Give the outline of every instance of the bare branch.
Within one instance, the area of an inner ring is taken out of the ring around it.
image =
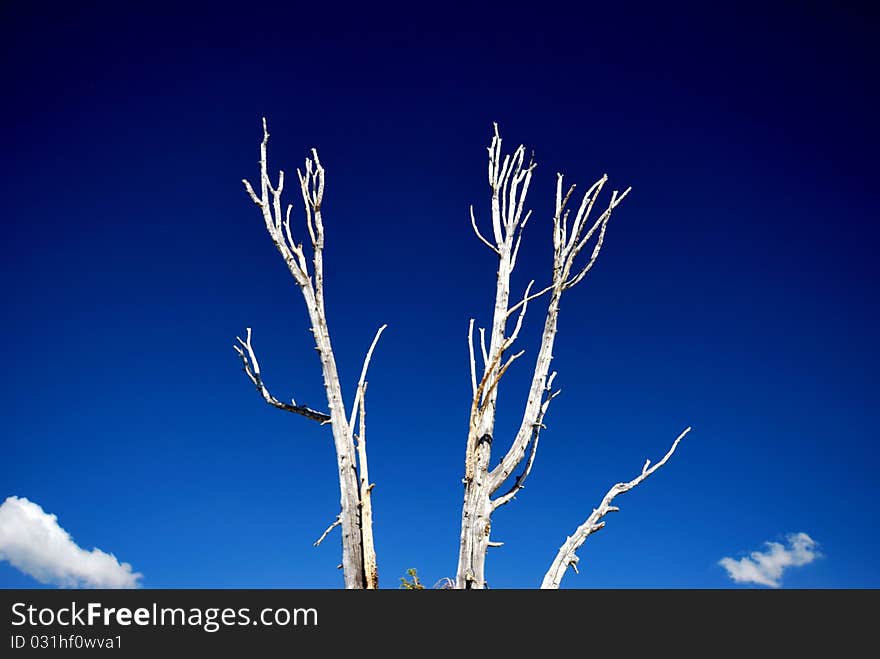
[[[515,267],[522,238],[523,231],[533,211],[529,210],[523,219],[520,225],[515,244],[511,258],[511,270]]]
[[[495,375],[490,385],[486,387],[487,378],[499,362],[502,355],[515,341],[519,334],[527,308],[527,302],[529,298],[529,292],[534,283],[533,279],[527,286],[524,295],[522,307],[513,331],[501,344],[494,355],[490,364],[485,344],[485,334],[483,328],[480,328],[481,346],[483,352],[484,374],[479,385],[477,385],[472,336],[473,326],[473,319],[471,319],[469,327],[469,342],[471,365],[472,386],[474,395],[475,411],[481,410],[481,401],[487,400],[495,389],[512,362],[524,354],[523,350],[511,356]]]
[[[363,551],[365,589],[378,589],[378,577],[377,562],[372,525],[372,509],[371,498],[374,485],[369,482],[369,476],[365,438],[366,434],[365,425],[365,396],[367,384],[363,379],[359,386],[357,398],[359,405],[359,417],[360,423],[359,433],[355,435],[358,460],[360,487],[359,491],[361,511],[361,531]],[[383,326],[377,334],[370,351],[374,347]],[[362,380],[366,371],[365,365]],[[366,361],[369,361],[369,354]]]
[[[292,204],[288,204],[284,221],[282,222],[285,232],[285,239],[290,250],[297,258],[297,266],[302,273],[302,278],[296,278],[300,285],[305,285],[308,281],[308,269],[303,248],[301,244],[297,245],[293,238],[290,222],[290,216],[293,206]]]
[[[602,222],[599,235],[597,241],[590,259],[577,275],[568,280],[563,284],[563,288],[567,289],[571,288],[581,281],[592,268],[596,261],[603,245],[606,230],[608,223],[608,218]]]
[[[527,215],[525,220],[521,220],[525,199],[526,199],[532,175],[537,165],[534,161],[534,153],[532,153],[529,163],[525,170],[521,170],[524,154],[524,147],[521,147],[518,169],[510,193],[510,216],[509,220],[510,230],[512,233],[518,226],[521,232],[530,215],[530,211]],[[519,183],[523,183],[523,188],[518,194],[516,189]],[[514,257],[511,261],[515,261]]]
[[[492,511],[514,499],[516,495],[524,486],[525,481],[530,474],[535,457],[540,437],[540,431],[544,428],[543,419],[551,401],[561,393],[559,389],[552,393],[553,380],[554,380],[557,372],[553,372],[549,378],[546,387],[546,396],[541,406],[539,415],[533,427],[532,435],[530,440],[531,450],[526,464],[523,470],[516,478],[509,490],[504,494],[492,500]]]
[[[494,135],[489,150],[489,179],[490,185],[493,191],[492,202],[492,212],[493,234],[497,246],[503,244],[503,238],[501,230],[501,215],[499,205],[498,193],[500,184],[499,168],[500,166],[499,162],[501,153],[501,140],[497,123],[494,124]]]
[[[497,246],[491,244],[480,232],[475,219],[473,210],[473,206],[471,204],[470,209],[470,216],[473,230],[478,238],[497,255],[501,255],[500,251]]]
[[[521,423],[512,443],[503,458],[489,474],[489,486],[490,494],[495,493],[519,465],[524,458],[536,424],[541,414],[541,410],[556,335],[559,302],[562,291],[558,285],[552,289],[540,345],[536,359],[530,387]]]
[[[584,238],[576,245],[570,258],[572,260],[592,236],[598,226],[600,229],[599,235],[595,246],[588,262],[577,275],[566,281],[563,287],[567,289],[572,287],[581,281],[592,268],[596,261],[602,248],[607,227],[612,212],[628,194],[632,188],[628,187],[623,194],[618,195],[618,191],[613,191],[611,201],[605,212],[598,218],[596,222]]]
[[[521,144],[514,154],[510,172],[504,183],[507,194],[504,196],[505,232],[509,238],[519,223],[523,204],[530,180],[532,170],[531,166],[523,171],[522,166],[524,161],[525,147]],[[518,197],[517,190],[520,183],[524,183],[522,190]]]
[[[525,146],[521,145],[511,154],[505,155],[501,161],[501,140],[497,125],[494,124],[494,133],[489,150],[489,181],[492,192],[492,214],[494,245],[480,236],[483,241],[493,249],[500,258],[510,260],[511,270],[515,262],[521,240],[517,239],[516,248],[511,252],[513,238],[519,229],[519,239],[530,213],[522,220],[522,212],[533,172],[536,166],[533,157],[524,169]],[[476,224],[472,213],[472,224],[476,232]]]
[[[267,122],[265,116],[262,118],[263,138],[261,142],[260,149],[261,189],[261,201],[263,202],[261,206],[265,215],[268,211],[267,207],[268,203],[268,189],[267,150],[267,146],[269,135],[267,128]]]
[[[318,547],[321,543],[333,529],[341,524],[341,512],[313,544],[314,547]]]
[[[554,219],[554,259],[553,280],[549,287],[533,295],[537,296],[549,291],[551,296],[531,384],[521,424],[507,453],[491,473],[490,491],[495,492],[513,472],[525,457],[541,407],[542,393],[552,357],[557,328],[559,304],[563,292],[583,279],[595,263],[601,250],[608,221],[612,211],[620,202],[624,195],[613,194],[609,206],[585,236],[581,237],[587,214],[607,177],[603,175],[586,193],[571,228],[571,234],[566,220],[568,211],[562,212],[575,187],[571,186],[564,197],[562,191],[562,176],[558,174],[556,196],[557,210]],[[572,266],[578,254],[597,228],[601,231],[590,260],[578,274],[569,278]],[[528,296],[508,309],[508,317],[512,312],[525,306],[532,296]]]
[[[565,208],[577,185],[572,184],[563,198],[562,189],[563,175],[557,172],[556,207],[553,221],[554,223],[553,242],[555,251],[559,252],[567,241],[567,212]]]
[[[304,175],[301,170],[297,169],[297,173],[299,180],[306,216],[306,222],[308,231],[312,245],[316,244],[317,240],[312,219],[312,213],[313,209],[312,200],[309,190],[311,182],[312,164],[310,160],[306,158],[305,165],[306,174]]]
[[[273,406],[303,415],[331,426],[338,464],[345,467],[338,469],[340,492],[343,561],[342,565],[346,589],[367,587],[364,570],[363,531],[361,516],[361,496],[357,480],[357,459],[352,430],[347,418],[324,308],[323,277],[324,229],[321,212],[324,183],[324,171],[316,151],[312,150],[312,159],[306,159],[304,173],[297,170],[309,234],[312,241],[313,273],[310,277],[302,243],[295,244],[291,224],[291,205],[282,218],[281,197],[284,185],[284,173],[280,171],[277,186],[271,184],[268,172],[266,152],[269,135],[264,117],[263,122],[263,139],[260,145],[260,188],[258,197],[249,182],[244,182],[245,190],[260,209],[268,232],[299,287],[305,301],[322,370],[329,413],[325,414],[300,405],[283,403],[270,394],[262,381],[256,357],[250,344],[250,329],[246,341],[239,339],[236,348],[246,372],[265,400]]]
[[[499,363],[505,351],[512,346],[519,334],[527,307],[527,301],[529,297],[529,291],[534,283],[534,279],[527,285],[524,295],[522,308],[513,331],[501,344],[495,352],[491,362],[489,363],[485,345],[483,328],[480,329],[484,363],[485,367],[484,374],[478,386],[476,382],[473,356],[472,335],[473,320],[471,320],[470,328],[472,375],[472,380],[474,395],[474,405],[472,409],[472,414],[481,410],[485,401],[489,400],[506,371],[514,361],[524,354],[524,350],[510,356],[507,361],[490,380],[487,380]]]
[[[529,299],[529,291],[534,284],[534,280],[531,280],[527,286],[524,293],[521,306],[522,307],[513,331],[503,344],[505,349],[509,348],[515,341],[518,336],[521,329],[524,317],[526,313]]]
[[[365,357],[360,376],[354,402],[353,403],[349,421],[349,427],[354,433],[354,427],[355,415],[359,408],[359,402],[365,388],[365,379],[372,354],[383,331],[387,328],[387,324],[383,324],[377,331]]]
[[[275,231],[278,235],[282,235],[280,233],[282,223],[281,204],[281,199],[284,183],[284,173],[283,170],[279,172],[279,182],[277,188],[273,188],[267,177],[267,185],[273,197],[274,227]]]
[[[607,174],[603,174],[603,176],[592,185],[584,195],[582,202],[575,216],[575,219],[572,225],[571,234],[566,246],[571,251],[572,246],[579,242],[584,227],[594,205],[601,191],[608,179]]]
[[[320,162],[316,148],[312,150],[312,158],[305,160],[305,173],[297,169],[301,192],[305,208],[307,226],[313,247],[314,285],[316,302],[323,310],[323,263],[324,229],[321,208],[325,178],[325,172]]]
[[[317,186],[314,195],[314,207],[317,212],[321,209],[324,189],[324,169],[320,162],[317,150],[313,147],[312,154],[315,162]],[[318,227],[321,232],[323,232],[323,226],[320,222],[320,220],[315,220],[320,224]]]
[[[489,386],[486,390],[483,396],[483,401],[487,400],[492,394],[500,382],[505,373],[513,362],[524,354],[526,350],[523,350],[510,356],[503,366],[501,367]]]
[[[554,285],[552,284],[538,292],[527,296],[509,308],[505,318],[509,318],[516,311],[529,302],[542,296],[553,289]]]
[[[666,463],[673,454],[682,438],[690,432],[691,427],[687,427],[675,440],[666,455],[652,467],[648,468],[650,461],[646,462],[640,475],[626,483],[618,483],[609,489],[598,508],[594,509],[585,522],[576,530],[574,534],[566,539],[544,577],[541,585],[541,589],[554,589],[558,588],[567,568],[576,564],[578,560],[576,552],[590,535],[604,527],[605,523],[602,518],[610,512],[615,512],[620,509],[610,504],[616,496],[632,489],[641,483]]]
[[[293,238],[292,232],[290,224],[290,216],[293,208],[293,204],[288,204],[283,224],[285,231],[285,235],[288,245],[297,246]]]
[[[491,501],[493,511],[499,507],[506,504],[515,498],[516,494],[524,487],[524,482],[530,473],[534,460],[538,446],[541,426],[536,426],[530,442],[531,446],[531,451],[526,465],[523,471],[518,475],[513,484],[507,492]]]
[[[496,373],[493,378],[493,373],[498,366],[501,358],[503,354],[503,350],[496,350],[493,354],[491,361],[487,364],[482,377],[478,385],[473,401],[471,420],[474,421],[474,413],[481,409],[481,403],[489,397],[488,390],[494,388],[500,378],[500,374]],[[518,358],[522,352],[513,357],[513,359]]]
[[[610,219],[611,213],[626,197],[633,188],[629,187],[620,195],[617,190],[613,191],[609,205],[603,213],[599,216],[590,230],[578,243],[575,253],[579,252],[592,236],[598,226]]]
[[[486,523],[491,512],[486,474],[491,455],[499,383],[506,371],[522,352],[509,357],[504,353],[512,344],[519,330],[514,328],[512,337],[506,337],[510,289],[510,280],[521,241],[523,228],[531,213],[522,214],[535,163],[532,159],[525,167],[525,147],[521,145],[511,154],[502,156],[500,133],[496,123],[489,151],[488,169],[491,192],[491,216],[494,241],[499,257],[492,324],[480,334],[484,365],[482,377],[478,381],[470,412],[465,459],[465,496],[462,519],[462,531],[456,582],[460,588],[484,588],[485,582],[483,566],[489,539]]]
[[[491,545],[489,531],[491,514],[500,506],[512,500],[523,485],[533,466],[545,414],[550,401],[559,393],[551,391],[553,375],[549,375],[557,329],[560,302],[563,292],[582,279],[594,265],[601,249],[611,212],[623,198],[615,193],[607,210],[595,222],[589,217],[608,179],[605,174],[587,190],[577,208],[568,208],[575,190],[574,184],[563,189],[564,177],[558,173],[553,221],[553,268],[550,284],[536,293],[532,292],[533,281],[518,302],[510,304],[510,279],[518,257],[524,229],[532,212],[523,213],[534,164],[533,159],[525,167],[525,148],[521,145],[511,154],[503,155],[498,125],[494,124],[494,133],[488,151],[488,175],[491,193],[492,242],[479,233],[471,206],[471,224],[478,238],[499,255],[499,262],[495,290],[495,306],[489,339],[480,331],[484,363],[483,377],[478,377],[474,354],[472,320],[468,334],[473,396],[470,414],[466,452],[462,528],[456,584],[460,588],[485,588],[484,568],[486,549]],[[524,353],[520,352],[508,358],[506,352],[519,337],[528,304],[548,292],[549,298],[543,330],[521,422],[510,446],[494,469],[488,470],[495,444],[495,414],[500,380],[514,361]],[[579,253],[598,232],[598,238],[592,256],[583,267],[574,268]],[[507,492],[492,498],[516,471],[520,472]],[[507,322],[518,312],[515,325],[508,336]],[[601,528],[598,520],[590,529]]]
[[[301,245],[296,245],[293,241],[289,221],[291,208],[288,207],[286,219],[281,216],[281,196],[284,184],[284,171],[279,171],[279,182],[277,187],[272,186],[268,172],[266,151],[269,135],[265,118],[263,118],[263,139],[260,146],[260,196],[258,197],[249,181],[242,179],[245,188],[252,201],[260,208],[266,228],[275,245],[299,286],[305,286],[308,281],[308,271]],[[269,193],[273,195],[270,203]]]
[[[323,423],[330,421],[330,415],[310,408],[306,406],[297,404],[294,399],[291,404],[281,401],[271,394],[263,382],[259,364],[251,343],[251,328],[246,328],[246,340],[236,337],[241,346],[232,345],[242,360],[243,369],[267,403],[277,408],[292,412]]]
[[[247,192],[253,201],[258,207],[262,207],[263,204],[261,200],[255,193],[250,183],[247,179],[241,179],[244,185]]]
[[[476,369],[473,340],[473,333],[474,319],[470,319],[469,324],[468,337],[468,341],[470,365],[470,370],[472,386],[472,392],[474,396],[476,396],[477,390]]]

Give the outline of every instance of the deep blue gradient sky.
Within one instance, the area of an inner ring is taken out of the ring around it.
[[[615,482],[635,477],[647,457],[657,460],[685,425],[695,428],[666,468],[618,501],[622,510],[581,551],[581,574],[566,576],[567,587],[732,587],[718,561],[803,530],[819,542],[823,559],[784,575],[787,587],[880,587],[877,464],[878,355],[877,155],[876,15],[782,3],[776,9],[654,8],[615,3],[616,9],[506,9],[504,17],[448,8],[315,13],[259,5],[166,11],[79,4],[44,15],[8,4],[1,10],[3,86],[0,173],[4,355],[0,500],[15,494],[38,502],[86,549],[97,546],[134,565],[148,587],[341,587],[339,535],[311,546],[339,509],[330,429],[266,406],[243,374],[231,344],[249,325],[272,393],[324,409],[323,388],[301,298],[239,180],[256,180],[261,115],[270,121],[269,167],[293,172],[314,145],[328,173],[325,198],[327,308],[348,404],[376,326],[389,323],[371,363],[368,402],[368,441],[381,583],[392,588],[410,566],[429,584],[455,573],[470,387],[465,336],[469,317],[490,323],[495,262],[470,231],[468,203],[487,221],[486,147],[496,120],[508,149],[525,142],[539,162],[528,206],[534,210],[513,288],[548,281],[555,171],[585,186],[607,171],[615,188],[634,187],[610,226],[602,254],[590,277],[564,299],[554,363],[563,392],[551,407],[532,477],[517,501],[496,513],[493,536],[506,544],[490,554],[486,577],[494,588],[536,586],[559,546]],[[519,347],[528,350],[502,387],[496,453],[521,416],[543,311],[535,303]],[[0,562],[0,587],[33,587],[38,583]],[[291,196],[301,236],[301,199]]]

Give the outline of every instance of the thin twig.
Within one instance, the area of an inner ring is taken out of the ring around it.
[[[495,254],[500,256],[500,251],[497,246],[491,244],[480,232],[474,216],[473,207],[471,204],[470,209],[470,215],[472,227],[477,237],[488,247],[492,250]]]
[[[314,547],[318,547],[321,543],[333,529],[341,524],[341,512],[313,544]]]

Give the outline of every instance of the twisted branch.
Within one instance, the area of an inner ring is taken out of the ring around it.
[[[690,432],[691,428],[687,427],[676,439],[664,457],[652,467],[649,468],[650,460],[646,460],[640,475],[626,483],[618,483],[609,489],[598,508],[594,509],[585,522],[563,543],[550,567],[544,577],[541,585],[541,589],[557,589],[568,567],[572,567],[577,570],[576,565],[579,559],[575,554],[589,536],[604,527],[606,522],[601,520],[607,513],[620,511],[618,507],[610,505],[615,497],[632,489],[644,481],[667,462],[673,454],[682,438]]]
[[[298,405],[293,398],[290,404],[281,401],[271,394],[263,382],[259,364],[251,343],[251,328],[247,327],[246,332],[246,340],[236,337],[236,339],[240,345],[232,345],[241,359],[244,371],[267,403],[277,408],[301,415],[324,424],[331,420],[330,415],[310,408],[303,405]]]

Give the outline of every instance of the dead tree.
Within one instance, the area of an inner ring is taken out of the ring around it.
[[[284,183],[284,171],[279,171],[277,187],[272,185],[268,172],[266,152],[269,135],[263,118],[263,138],[260,148],[260,195],[256,194],[248,180],[243,181],[247,193],[261,211],[268,232],[303,295],[311,323],[311,329],[320,361],[329,411],[321,412],[298,404],[293,399],[289,404],[272,395],[264,383],[259,363],[251,343],[251,328],[247,328],[245,339],[237,338],[238,344],[234,346],[242,361],[244,371],[267,403],[275,407],[331,426],[336,453],[340,492],[340,514],[314,545],[319,544],[335,526],[341,526],[343,554],[342,565],[345,587],[351,589],[378,588],[378,577],[372,530],[371,494],[373,486],[369,481],[365,440],[365,412],[366,374],[373,351],[385,325],[378,329],[366,354],[350,414],[347,418],[325,313],[323,267],[324,229],[321,207],[324,189],[325,174],[316,150],[312,149],[312,159],[306,159],[304,171],[297,170],[305,210],[306,224],[312,248],[312,270],[310,274],[303,245],[294,241],[290,220],[292,203],[283,215],[281,200]],[[355,433],[355,420],[359,419],[359,433]]]
[[[477,238],[498,257],[498,265],[493,318],[490,330],[478,329],[482,369],[478,371],[475,353],[473,318],[469,323],[468,338],[472,392],[464,471],[464,494],[458,567],[454,586],[461,589],[484,589],[486,550],[502,545],[491,538],[491,517],[497,509],[513,500],[531,473],[546,412],[559,391],[552,388],[557,372],[550,372],[562,294],[581,282],[594,266],[601,250],[612,213],[631,190],[613,191],[605,209],[593,221],[589,218],[608,179],[605,174],[587,190],[572,219],[568,205],[576,186],[564,190],[562,174],[557,174],[555,210],[552,225],[553,260],[550,284],[533,294],[534,280],[529,283],[520,299],[510,304],[510,282],[531,210],[522,214],[535,163],[525,164],[525,148],[521,145],[503,158],[497,124],[489,150],[488,176],[491,192],[491,241],[482,235],[471,207],[471,223]],[[331,426],[336,450],[341,499],[341,512],[314,544],[318,546],[337,525],[342,528],[343,566],[346,588],[378,588],[378,580],[372,530],[371,490],[365,441],[365,410],[366,376],[371,356],[385,325],[379,328],[366,354],[350,414],[346,415],[324,308],[323,269],[324,230],[321,211],[325,175],[316,151],[305,162],[305,173],[298,171],[314,265],[310,274],[303,246],[294,241],[290,224],[291,204],[282,216],[283,171],[279,172],[277,187],[273,187],[268,174],[266,158],[268,135],[264,118],[260,158],[260,196],[245,179],[245,189],[261,211],[269,234],[304,296],[322,369],[329,411],[324,412],[274,397],[266,387],[251,341],[251,328],[235,347],[245,371],[265,401],[273,406]],[[490,469],[500,380],[524,351],[512,352],[530,303],[548,294],[544,325],[521,423],[502,458]],[[640,484],[668,461],[690,428],[686,428],[654,467],[647,460],[640,475],[628,482],[615,484],[581,526],[563,543],[542,581],[541,588],[557,588],[569,566],[577,571],[577,552],[589,535],[604,527],[604,516],[619,509],[611,504],[614,498]],[[591,255],[578,265],[579,255],[585,251]]]
[[[585,278],[597,261],[613,211],[631,191],[613,191],[605,209],[592,221],[590,216],[608,179],[605,174],[586,191],[572,219],[568,205],[576,186],[564,190],[562,174],[557,174],[555,209],[552,225],[553,260],[550,284],[533,294],[534,280],[529,283],[520,299],[511,305],[510,281],[519,253],[523,232],[532,212],[523,212],[535,162],[525,163],[525,148],[521,144],[512,155],[503,155],[497,125],[489,149],[488,176],[491,193],[491,240],[482,235],[471,207],[471,223],[476,236],[498,259],[494,312],[487,345],[486,330],[478,329],[482,369],[478,372],[474,343],[474,320],[469,321],[468,339],[472,393],[464,472],[464,495],[456,588],[485,588],[485,559],[488,548],[502,545],[491,538],[492,513],[512,500],[523,487],[534,462],[545,415],[552,400],[561,392],[552,388],[556,373],[550,371],[562,295]],[[525,351],[512,352],[530,302],[549,294],[543,331],[520,426],[499,462],[490,468],[493,443],[499,383],[514,361],[523,355]],[[603,515],[618,509],[609,504],[615,496],[638,485],[667,461],[689,428],[680,435],[664,458],[650,469],[647,462],[639,478],[614,486],[581,527],[566,540],[543,580],[542,588],[556,588],[568,566],[576,567],[576,551],[590,534],[604,526]],[[501,490],[518,468],[522,469],[505,491]],[[578,256],[585,251],[591,255],[578,266]]]

